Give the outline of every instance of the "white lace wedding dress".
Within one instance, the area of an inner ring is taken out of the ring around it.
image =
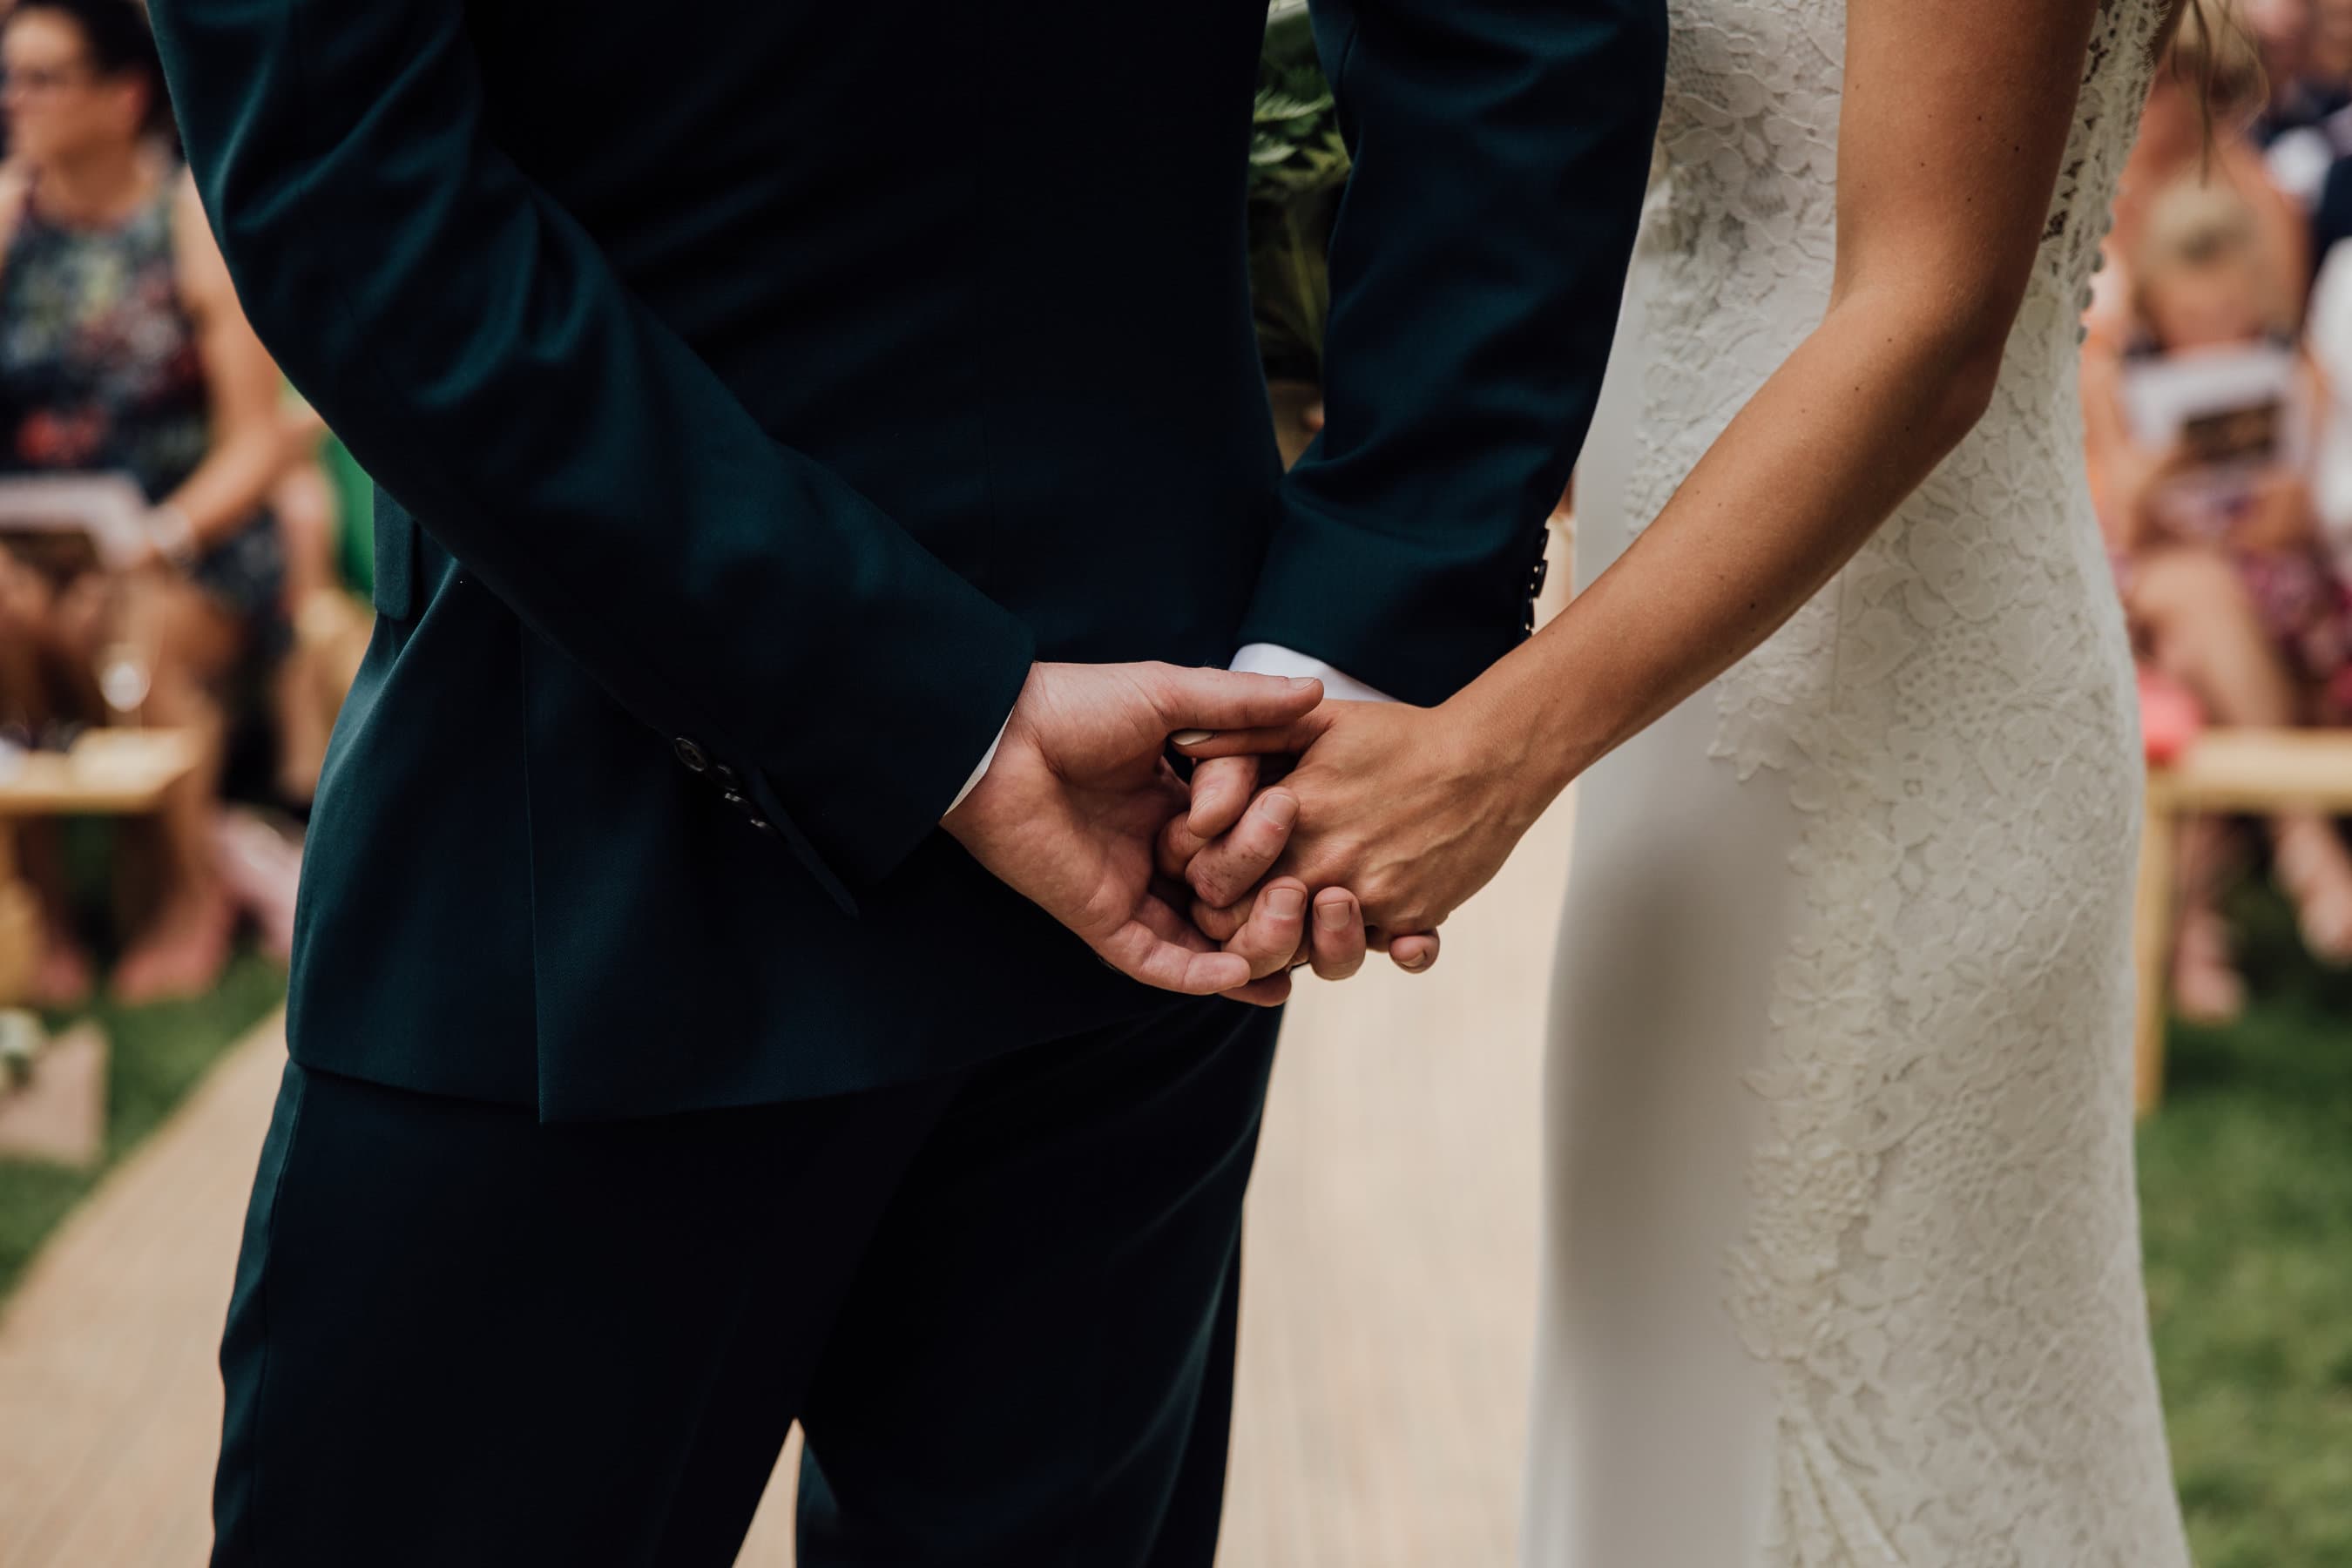
[[[2143,96],[2165,0],[2107,0],[2039,262],[1989,416],[1826,591],[1750,658],[1609,761],[1582,783],[1548,1092],[1552,1187],[1525,1543],[1534,1568],[2179,1568],[2187,1563],[2150,1354],[2133,1172],[2128,912],[2140,795],[2137,710],[2125,635],[2083,476],[2076,324]],[[1578,568],[1588,582],[1658,510],[1736,412],[1818,321],[1831,289],[1843,0],[1676,0],[1658,173],[1609,384],[1579,483]]]

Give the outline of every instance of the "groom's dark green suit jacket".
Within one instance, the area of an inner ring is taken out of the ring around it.
[[[340,721],[309,840],[290,1008],[292,1050],[307,1065],[417,1089],[532,1105],[556,1120],[802,1098],[898,1081],[1142,1012],[1156,1003],[972,863],[935,825],[999,730],[1033,659],[1221,664],[1249,641],[1284,644],[1412,701],[1442,700],[1520,638],[1547,517],[1589,419],[1619,302],[1661,87],[1663,0],[1334,0],[1317,21],[1358,162],[1336,237],[1326,437],[1286,481],[1278,471],[1245,292],[1244,192],[1263,0],[152,0],[189,163],[258,334],[377,480],[377,634]]]

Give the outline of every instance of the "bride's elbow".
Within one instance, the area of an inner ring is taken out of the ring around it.
[[[2022,291],[2000,280],[1970,277],[1931,281],[1924,269],[1876,269],[1849,279],[1833,299],[1830,320],[1844,325],[1846,341],[1876,367],[1867,378],[1876,382],[1914,434],[1941,452],[1958,443],[1983,419],[1994,397]]]
[[[1926,394],[1924,400],[1938,447],[1948,449],[1968,436],[1990,411],[2000,377],[2004,357],[2021,301],[2019,289],[1988,283],[1947,289],[1920,328],[1915,368]]]
[[[1930,381],[1929,416],[1937,443],[1943,450],[1958,445],[1979,424],[1990,409],[1999,384],[2006,335],[2000,339],[1961,346],[1945,359],[1945,368]]]

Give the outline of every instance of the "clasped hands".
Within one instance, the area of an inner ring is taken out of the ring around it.
[[[1483,721],[1479,705],[1461,699],[1433,710],[1395,703],[1323,702],[1319,681],[1156,665],[1039,665],[1033,668],[988,773],[943,824],[986,868],[1063,921],[1111,966],[1163,989],[1275,1005],[1288,996],[1291,969],[1307,964],[1330,979],[1353,974],[1371,950],[1418,973],[1436,962],[1439,925],[1493,876],[1541,807],[1521,782],[1508,726]],[[1189,784],[1166,760],[1171,741],[1196,765]]]

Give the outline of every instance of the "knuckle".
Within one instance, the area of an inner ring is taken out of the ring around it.
[[[1268,865],[1278,857],[1285,846],[1286,836],[1281,828],[1259,816],[1253,819],[1243,840],[1236,845],[1236,859],[1258,866]]]
[[[1190,865],[1192,856],[1182,838],[1175,833],[1164,834],[1159,845],[1159,858],[1160,869],[1165,873],[1173,876],[1181,876]]]

